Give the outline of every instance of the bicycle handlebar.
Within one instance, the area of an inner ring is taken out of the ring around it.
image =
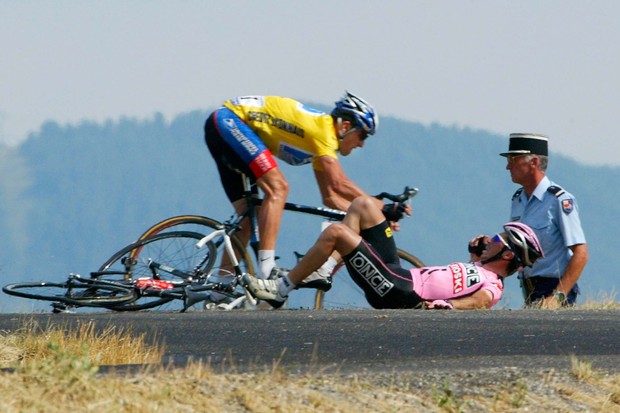
[[[332,220],[341,221],[345,216],[347,212],[328,208],[310,206],[286,202],[284,209],[289,211],[305,213],[312,215],[320,216]],[[393,202],[399,202],[404,203],[414,197],[418,192],[418,188],[406,186],[402,194],[391,194],[386,192],[382,192],[374,197],[378,199],[387,199]],[[251,204],[261,206],[263,199],[261,198],[254,197],[251,192],[246,192],[246,197]],[[234,215],[225,223],[227,226],[233,223],[237,224],[244,215]],[[248,209],[245,214],[247,214],[250,209]]]
[[[383,199],[387,199],[393,202],[399,202],[403,203],[406,202],[415,196],[419,192],[418,188],[406,186],[404,189],[403,193],[397,195],[388,193],[386,192],[382,192],[374,197],[381,200]]]

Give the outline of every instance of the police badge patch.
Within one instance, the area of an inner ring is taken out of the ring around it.
[[[574,207],[574,204],[572,199],[565,199],[567,200],[562,200],[562,209],[564,213],[568,215],[569,214],[573,211]]]

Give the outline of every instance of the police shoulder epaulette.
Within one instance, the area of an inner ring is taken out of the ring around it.
[[[513,201],[518,198],[519,198],[522,192],[523,192],[523,188],[520,188],[513,194],[512,199]]]
[[[566,192],[564,189],[558,186],[553,185],[548,187],[547,191],[554,195],[554,196],[558,198]]]

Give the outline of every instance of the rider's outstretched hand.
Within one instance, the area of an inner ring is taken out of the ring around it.
[[[480,261],[480,257],[489,242],[489,237],[483,235],[479,235],[469,241],[468,248],[469,253],[471,254],[470,258],[472,262],[476,262]]]
[[[425,301],[424,304],[426,309],[441,309],[450,310],[454,309],[453,305],[452,304],[449,300],[435,300],[431,301]]]
[[[405,213],[408,215],[411,215],[411,210],[409,205],[404,203],[398,202],[394,202],[396,203],[385,204],[382,211],[387,220],[391,222],[397,222],[404,217]]]

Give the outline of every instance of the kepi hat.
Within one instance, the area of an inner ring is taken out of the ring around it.
[[[548,137],[543,135],[528,133],[512,133],[510,136],[508,152],[500,153],[501,156],[522,155],[532,154],[537,155],[548,156]]]

